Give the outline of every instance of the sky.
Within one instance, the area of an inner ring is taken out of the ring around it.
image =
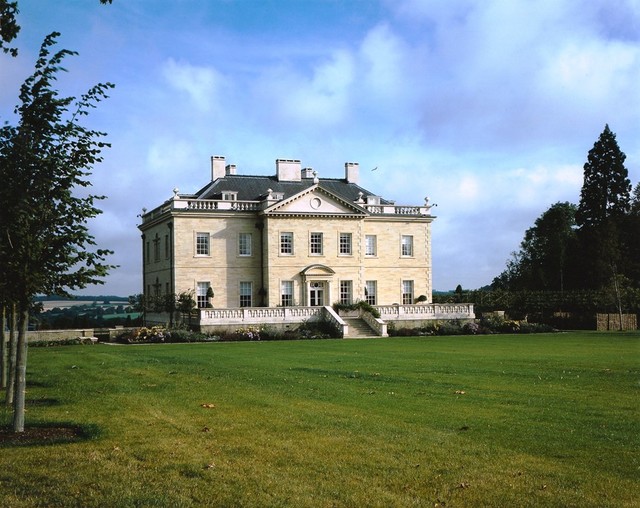
[[[210,156],[221,155],[237,167],[238,174],[273,175],[277,158],[297,159],[325,178],[343,178],[345,161],[360,163],[360,186],[400,205],[423,204],[427,195],[433,204],[432,254],[434,290],[473,289],[487,285],[502,272],[512,252],[517,250],[527,228],[554,203],[567,201],[578,204],[587,154],[607,123],[617,136],[633,186],[640,182],[640,0],[174,0],[114,0],[112,5],[101,5],[98,0],[19,0],[18,59],[0,53],[0,121],[11,121],[21,83],[31,74],[42,39],[54,30],[61,33],[56,47],[80,53],[66,59],[57,83],[62,96],[79,96],[100,81],[117,85],[86,121],[92,127],[107,133],[112,146],[92,172],[93,193],[108,197],[98,205],[104,212],[88,225],[100,247],[115,250],[109,261],[118,265],[100,286],[89,287],[77,294],[131,295],[142,292],[139,214],[171,197],[175,187],[182,193],[196,192],[210,181]]]

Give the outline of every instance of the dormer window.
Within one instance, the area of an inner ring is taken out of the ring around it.
[[[280,200],[284,199],[284,193],[282,192],[274,192],[271,194],[271,198],[275,200]]]
[[[380,205],[380,196],[368,195],[366,198],[366,203],[369,205]]]
[[[236,201],[237,199],[237,194],[239,194],[235,191],[223,191],[222,194],[222,200],[227,201]]]

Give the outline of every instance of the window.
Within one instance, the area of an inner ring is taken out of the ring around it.
[[[196,233],[196,255],[201,256],[209,256],[210,252],[209,245],[210,241],[210,237],[209,233]]]
[[[196,293],[196,302],[198,308],[205,308],[209,306],[209,303],[207,295],[210,286],[210,282],[197,282]]]
[[[376,235],[365,235],[365,256],[377,256],[377,239]]]
[[[148,240],[146,243],[146,262],[149,263],[150,261],[150,243]]]
[[[323,233],[319,232],[311,232],[310,235],[310,254],[315,255],[323,255]]]
[[[413,257],[413,236],[409,235],[402,235],[401,240],[401,255],[407,257]]]
[[[164,247],[165,253],[165,258],[168,259],[170,258],[170,248],[169,235],[165,235]]]
[[[293,281],[281,281],[281,305],[284,307],[293,306]]]
[[[293,232],[284,232],[280,234],[280,254],[293,255]]]
[[[403,280],[402,283],[402,304],[413,304],[413,280]]]
[[[377,305],[377,281],[370,281],[365,281],[365,300],[367,304],[373,305]]]
[[[237,199],[237,192],[231,191],[226,191],[222,193],[222,200],[229,201],[236,201]]]
[[[352,281],[348,280],[349,281],[340,281],[340,303],[343,304],[347,304],[347,305],[352,303]]]
[[[339,238],[339,254],[344,255],[352,255],[352,237],[351,233],[340,233]]]
[[[240,282],[240,307],[252,307],[252,282]]]
[[[154,247],[154,262],[156,262],[160,261],[160,239],[157,233],[153,241]]]
[[[238,254],[241,256],[252,256],[252,233],[240,233],[238,239]]]

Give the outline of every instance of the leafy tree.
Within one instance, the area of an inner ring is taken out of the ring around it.
[[[14,431],[24,431],[24,393],[26,381],[26,336],[31,302],[38,293],[68,295],[68,290],[81,289],[90,284],[99,284],[113,266],[104,261],[111,251],[95,248],[95,239],[88,231],[87,222],[102,212],[94,205],[104,197],[88,194],[83,189],[90,186],[89,175],[92,167],[102,161],[101,152],[109,144],[103,141],[105,134],[85,127],[78,122],[106,97],[111,84],[98,84],[78,99],[74,97],[60,97],[54,86],[63,59],[76,53],[63,49],[52,55],[50,50],[59,34],[55,32],[45,38],[33,73],[23,84],[20,91],[20,104],[15,110],[19,120],[16,126],[5,124],[0,130],[0,179],[3,183],[0,193],[0,200],[3,204],[3,218],[0,224],[0,270],[6,276],[4,290],[5,300],[16,305],[18,316],[17,358],[15,367],[16,377],[14,396]]]
[[[520,251],[512,254],[512,259],[507,262],[507,269],[493,281],[494,288],[541,290],[563,290],[565,286],[566,273],[569,262],[569,258],[575,247],[575,220],[576,206],[568,202],[554,204],[535,221],[534,225],[525,232],[524,238],[520,245]]]
[[[20,26],[17,24],[16,17],[18,13],[18,8],[17,1],[11,2],[4,0],[0,0],[0,47],[4,53],[8,53],[15,57],[18,52],[17,48],[12,48],[8,46],[17,36],[17,35],[20,30]]]

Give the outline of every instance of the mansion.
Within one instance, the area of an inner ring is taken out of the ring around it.
[[[320,178],[312,168],[303,168],[299,160],[276,159],[275,176],[238,175],[235,165],[227,164],[224,157],[214,155],[211,159],[211,181],[195,194],[182,194],[176,189],[172,198],[151,211],[144,211],[139,228],[142,232],[144,296],[148,299],[193,290],[201,314],[200,327],[250,322],[250,315],[262,322],[297,320],[317,316],[320,308],[332,313],[330,306],[335,303],[349,304],[364,301],[377,308],[393,307],[395,312],[418,308],[422,317],[433,319],[440,317],[473,318],[472,306],[461,309],[436,309],[432,306],[431,224],[434,219],[428,199],[421,205],[399,205],[359,186],[359,164],[345,163],[344,178]],[[384,335],[384,326],[380,325],[377,334]]]

